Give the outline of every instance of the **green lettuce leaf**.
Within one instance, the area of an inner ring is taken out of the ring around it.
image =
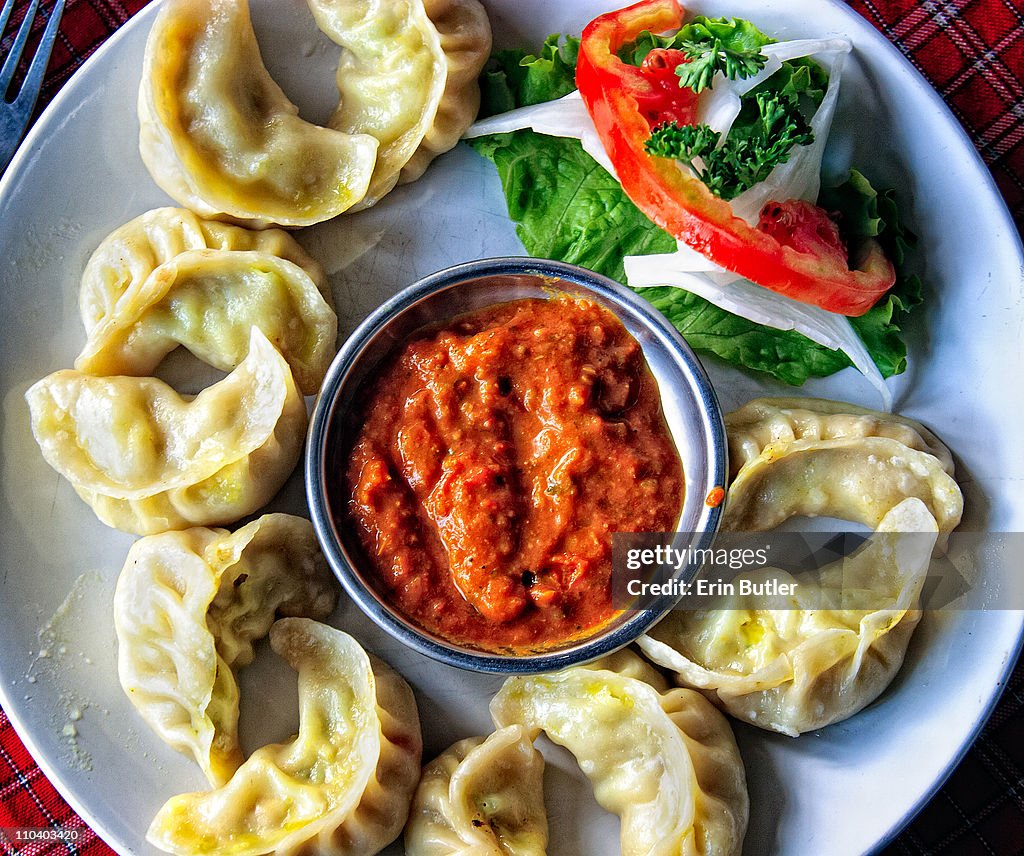
[[[902,373],[906,368],[906,347],[902,331],[907,314],[922,301],[922,286],[919,277],[907,274],[904,269],[908,250],[916,243],[916,236],[903,225],[893,190],[888,189],[879,193],[862,173],[852,169],[848,179],[840,185],[822,190],[818,203],[828,211],[837,213],[843,238],[855,252],[858,239],[876,238],[896,267],[897,277],[893,288],[865,314],[850,320],[859,337],[863,340],[884,377]]]
[[[480,78],[481,98],[480,118],[563,97],[576,89],[575,70],[579,47],[579,39],[571,36],[563,37],[556,33],[546,39],[537,56],[522,50],[502,50],[493,54]]]
[[[543,136],[530,131],[518,131],[470,140],[470,145],[495,163],[502,183],[510,216],[527,251],[533,256],[560,260],[577,264],[621,282],[625,281],[623,256],[673,252],[677,248],[674,239],[651,222],[627,197],[616,180],[584,152],[578,140]]]

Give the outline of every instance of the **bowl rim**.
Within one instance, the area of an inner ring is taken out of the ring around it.
[[[727,485],[728,451],[722,408],[708,376],[697,356],[666,317],[640,296],[607,277],[576,265],[558,261],[515,256],[490,258],[456,264],[422,277],[389,298],[360,323],[340,348],[328,370],[314,405],[308,429],[304,462],[305,490],[314,530],[329,565],[350,598],[379,627],[406,646],[439,662],[472,671],[500,674],[534,674],[585,663],[625,647],[661,619],[681,598],[665,594],[652,598],[648,608],[634,610],[614,628],[549,651],[508,654],[473,649],[440,638],[406,619],[362,580],[337,531],[327,495],[326,452],[336,406],[347,379],[371,343],[393,321],[431,296],[471,281],[500,276],[530,276],[564,282],[601,298],[618,318],[624,311],[660,340],[689,381],[688,393],[695,403],[706,444],[708,484],[701,486],[699,524],[694,530],[693,548],[711,548],[719,529],[724,503],[709,505],[704,501],[710,489]],[[701,568],[687,565],[688,578],[693,579]],[[683,517],[691,490],[684,493]]]

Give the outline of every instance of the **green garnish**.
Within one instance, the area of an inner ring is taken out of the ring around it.
[[[689,88],[698,93],[704,89],[710,87],[715,73],[721,71],[728,79],[739,79],[752,77],[763,68],[767,60],[759,48],[752,50],[737,50],[729,48],[722,40],[713,37],[703,41],[684,41],[678,44],[678,48],[685,54],[690,61],[677,67],[676,72],[680,79],[680,85]]]
[[[738,123],[720,146],[720,134],[705,125],[681,126],[673,122],[656,127],[645,145],[647,153],[680,161],[689,167],[715,195],[728,200],[734,198],[747,189],[765,180],[774,168],[787,160],[794,146],[810,144],[813,140],[813,134],[798,108],[796,96],[773,91],[756,94],[752,103],[756,113],[749,121]]]
[[[867,346],[876,364],[885,377],[901,373],[906,369],[906,347],[902,330],[907,314],[922,302],[922,284],[918,275],[907,272],[906,255],[918,239],[904,224],[892,189],[876,191],[866,177],[856,170],[851,170],[847,181],[837,186],[823,188],[818,203],[837,216],[842,237],[855,254],[859,242],[864,238],[876,238],[896,267],[897,279],[892,289],[864,315],[848,319],[855,331]]]
[[[697,93],[710,86],[715,73],[720,71],[729,79],[748,78],[758,73],[768,60],[761,52],[761,47],[774,41],[748,21],[736,18],[710,18],[699,15],[679,30],[675,35],[667,37],[643,31],[634,43],[623,48],[618,55],[624,61],[639,66],[651,50],[657,48],[681,50],[690,61],[677,67],[676,72],[680,78],[680,86],[689,87]]]

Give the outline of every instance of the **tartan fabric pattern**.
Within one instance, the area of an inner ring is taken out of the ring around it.
[[[1020,229],[1024,220],[1024,4],[1015,0],[848,0],[848,4],[871,22],[928,78],[969,134],[992,173]]]
[[[929,79],[970,135],[1001,189],[1019,229],[1024,230],[1024,6],[1016,0],[847,0],[848,4],[872,23]],[[882,852],[884,856],[1016,856],[1024,855],[1024,665],[1019,665],[986,727],[952,776],[906,830]],[[0,853],[27,856],[105,856],[112,852],[62,799],[23,746],[5,714],[0,709],[0,827],[72,828],[82,832],[76,842],[36,842],[15,848],[0,840]],[[40,110],[102,42],[150,0],[69,0],[40,101]],[[21,0],[0,43],[0,53],[5,55],[28,0]],[[45,26],[45,15],[34,23],[28,56]]]

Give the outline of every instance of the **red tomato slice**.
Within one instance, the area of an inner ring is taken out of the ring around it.
[[[627,196],[656,224],[724,268],[786,296],[852,317],[866,312],[895,283],[895,269],[876,240],[866,240],[856,267],[851,269],[845,246],[808,238],[822,227],[826,212],[812,216],[805,210],[796,218],[767,218],[756,229],[734,214],[728,202],[715,196],[701,181],[668,159],[649,156],[643,148],[653,126],[649,116],[651,99],[665,94],[658,75],[623,63],[616,53],[644,30],[660,32],[681,27],[684,12],[676,0],[642,0],[630,7],[595,18],[583,32],[576,75],[579,91]],[[788,211],[796,211],[791,202],[769,203]],[[800,226],[787,234],[787,221]]]
[[[644,97],[637,96],[638,108],[652,128],[662,123],[670,121],[683,125],[695,123],[698,95],[689,88],[680,87],[676,67],[689,61],[682,51],[669,49],[653,49],[645,58],[640,68],[651,87],[651,92]]]

